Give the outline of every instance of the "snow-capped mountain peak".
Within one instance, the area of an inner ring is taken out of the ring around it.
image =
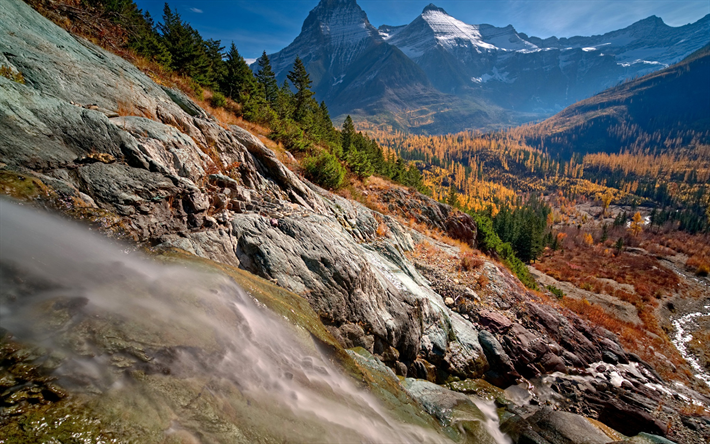
[[[312,10],[302,27],[302,35],[311,32],[316,32],[326,39],[327,43],[334,45],[357,45],[361,40],[373,38],[379,39],[379,33],[370,23],[366,14],[354,0],[323,0]]]
[[[521,37],[510,24],[502,29],[489,25],[474,25],[468,24],[451,16],[444,9],[430,3],[417,18],[411,24],[401,27],[396,27],[383,25],[380,29],[380,34],[384,39],[400,48],[408,55],[413,58],[421,57],[426,52],[438,47],[450,53],[458,53],[462,51],[479,53],[502,50],[507,51],[521,51],[530,52],[540,50],[537,46]]]
[[[420,17],[427,23],[435,35],[436,40],[443,46],[447,48],[451,48],[464,45],[469,45],[484,49],[495,49],[495,46],[487,43],[482,39],[478,26],[467,24],[451,16],[443,9],[431,4],[424,9]]]
[[[285,49],[271,56],[272,66],[278,77],[284,77],[286,72],[290,69],[295,57],[299,56],[308,67],[310,63],[323,58],[324,51],[330,54],[328,64],[336,71],[347,65],[374,43],[383,41],[376,28],[370,23],[366,14],[360,7],[355,0],[321,0],[319,4],[311,11],[303,24],[301,32],[297,38]]]

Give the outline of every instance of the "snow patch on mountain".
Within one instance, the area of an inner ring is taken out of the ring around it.
[[[486,83],[490,81],[497,81],[510,84],[516,80],[514,78],[510,78],[510,73],[506,72],[500,72],[495,66],[491,73],[486,73],[479,77],[472,77],[471,80],[474,83],[479,84]]]

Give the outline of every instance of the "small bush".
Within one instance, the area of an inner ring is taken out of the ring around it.
[[[481,289],[486,288],[490,282],[490,281],[486,274],[482,272],[478,279],[478,284]]]
[[[484,264],[484,261],[471,253],[466,253],[461,257],[460,264],[460,268],[465,271],[470,271],[480,267]]]
[[[346,171],[335,156],[328,152],[323,151],[318,156],[309,156],[303,160],[303,164],[308,178],[319,185],[331,189],[337,189],[342,185],[345,177]]]
[[[211,105],[216,108],[223,107],[225,107],[227,103],[224,95],[218,92],[215,92],[210,100]]]
[[[290,120],[281,120],[275,122],[272,126],[272,131],[269,137],[277,143],[282,143],[287,150],[295,152],[301,151],[305,151],[313,145],[307,138],[302,129],[294,122]]]
[[[193,91],[198,100],[204,100],[204,91],[202,87],[199,83],[192,79],[189,80],[189,85],[190,87]]]
[[[18,83],[25,84],[25,80],[23,75],[19,72],[15,72],[12,68],[4,65],[0,66],[0,75],[14,81]]]
[[[559,299],[562,299],[564,296],[564,294],[562,290],[552,285],[548,285],[547,288],[549,291]]]

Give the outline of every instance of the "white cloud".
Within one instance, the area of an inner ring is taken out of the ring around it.
[[[203,13],[203,10],[196,8],[192,7],[194,8],[189,8],[190,10],[191,11],[195,13],[199,13],[199,14]]]
[[[247,64],[250,65],[256,62],[257,59],[255,58],[246,58],[244,59]]]

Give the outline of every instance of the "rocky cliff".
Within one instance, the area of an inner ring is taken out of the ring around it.
[[[509,407],[499,416],[514,442],[610,442],[604,427],[584,420],[578,424],[551,408],[586,414],[630,436],[644,431],[659,435],[674,433],[666,424],[680,421],[676,411],[677,399],[709,401],[697,392],[662,381],[647,364],[625,351],[611,332],[592,326],[525,289],[504,267],[486,258],[477,273],[490,281],[492,290],[479,296],[471,287],[453,279],[439,264],[412,259],[417,245],[427,244],[455,263],[458,251],[400,223],[396,218],[322,190],[287,169],[261,140],[241,127],[219,123],[179,91],[158,83],[124,60],[62,30],[17,0],[0,0],[0,64],[23,76],[25,83],[0,76],[0,175],[3,193],[89,221],[105,233],[126,237],[157,252],[180,250],[198,257],[245,270],[306,299],[316,320],[336,349],[350,348],[349,357],[407,377],[404,389],[410,401],[447,426],[456,422],[467,401],[435,382],[464,393],[482,393],[487,381],[504,387],[513,384],[511,392],[490,397]],[[394,215],[398,208],[414,208],[428,225],[440,228],[472,245],[477,229],[470,218],[415,192],[394,188],[388,198]],[[25,405],[8,394],[17,390],[13,384],[2,396],[3,405]],[[27,361],[10,353],[3,361],[3,368]],[[696,439],[708,427],[699,421],[689,439]],[[0,423],[7,425],[18,419],[2,410]],[[588,441],[580,441],[574,436],[592,436]]]

